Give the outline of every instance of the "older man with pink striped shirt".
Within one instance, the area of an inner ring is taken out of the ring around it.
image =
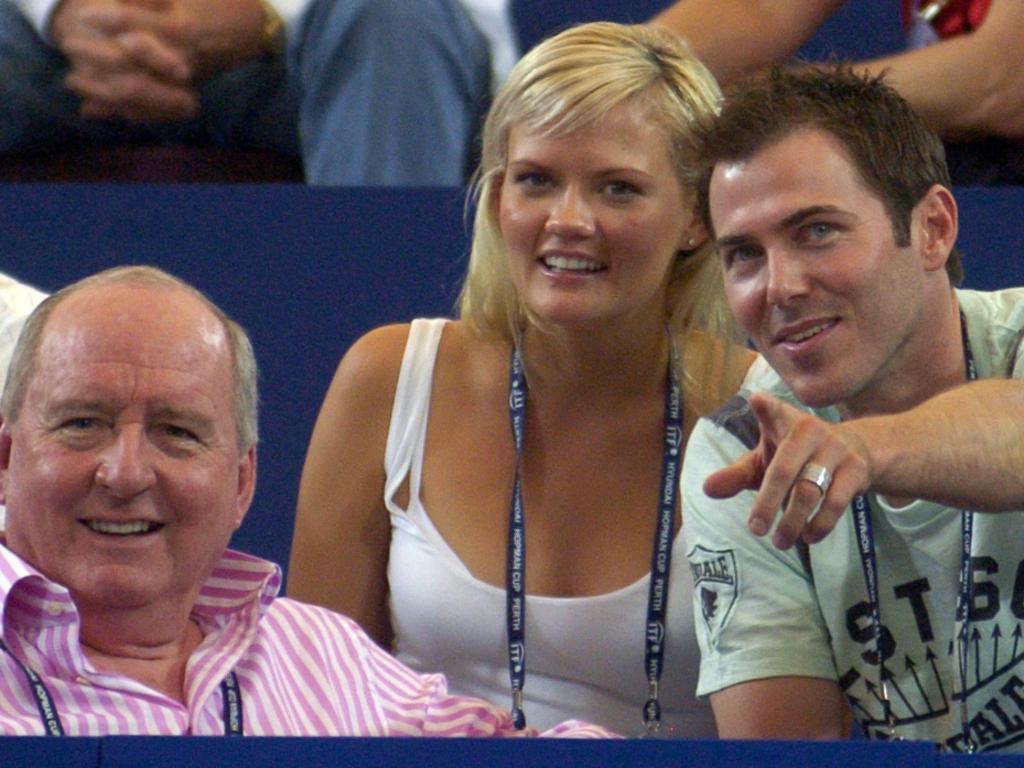
[[[453,736],[510,735],[516,733],[508,712],[482,701],[448,695],[442,676],[416,674],[387,655],[346,617],[276,596],[281,578],[276,565],[226,549],[251,502],[256,478],[256,367],[246,333],[193,288],[153,268],[127,267],[100,273],[53,295],[29,318],[15,351],[0,409],[0,486],[8,512],[6,543],[0,550],[0,734],[103,735],[111,734]],[[604,735],[599,728],[571,722],[552,730],[552,735]]]

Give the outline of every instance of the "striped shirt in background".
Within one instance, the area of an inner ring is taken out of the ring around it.
[[[187,664],[184,705],[127,677],[96,671],[79,646],[79,616],[67,590],[44,577],[5,547],[0,547],[0,636],[18,659],[39,674],[51,694],[67,735],[223,735],[224,702],[220,683],[233,668],[242,692],[245,735],[434,736],[517,736],[507,711],[482,701],[449,695],[443,676],[414,673],[374,644],[352,620],[324,609],[276,597],[281,581],[279,568],[269,562],[228,550],[204,586],[192,613],[205,638]],[[0,653],[0,735],[39,735],[45,732],[36,701],[23,670],[8,654]],[[564,736],[606,736],[604,729],[572,721],[543,734]]]

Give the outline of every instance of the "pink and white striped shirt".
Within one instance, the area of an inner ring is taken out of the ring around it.
[[[443,676],[414,673],[373,643],[352,620],[324,609],[277,597],[281,579],[277,565],[229,549],[205,584],[192,612],[205,637],[187,664],[184,688],[186,703],[180,703],[128,677],[97,671],[79,646],[79,616],[67,589],[49,580],[5,547],[0,545],[0,636],[14,655],[41,678],[49,692],[67,735],[220,735],[224,733],[224,704],[221,681],[234,669],[241,689],[245,735],[446,736],[485,736],[518,735],[507,711],[482,701],[449,695]],[[38,735],[45,732],[35,697],[22,669],[10,655],[0,652],[0,735]],[[574,721],[560,725],[544,735],[577,736],[607,736],[605,730]]]

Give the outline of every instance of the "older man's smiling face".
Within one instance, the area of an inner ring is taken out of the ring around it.
[[[7,545],[53,580],[68,587],[80,609],[137,609],[164,603],[187,610],[249,507],[255,482],[255,449],[240,453],[232,403],[232,370],[228,340],[218,319],[197,299],[181,289],[117,284],[83,289],[64,300],[49,318],[18,417],[0,430],[0,469],[7,508]]]

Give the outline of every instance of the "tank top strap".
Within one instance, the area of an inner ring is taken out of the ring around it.
[[[394,508],[393,496],[408,476],[410,499],[418,498],[420,484],[434,368],[442,334],[448,320],[444,318],[412,320],[399,374],[391,416],[385,453],[385,500],[389,508]]]

